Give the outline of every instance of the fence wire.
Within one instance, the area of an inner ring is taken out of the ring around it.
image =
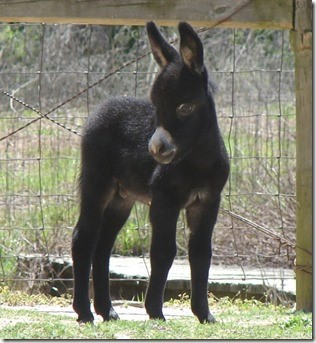
[[[148,96],[149,89],[157,73],[157,67],[151,55],[145,29],[141,27],[76,25],[2,24],[0,30],[0,255],[1,280],[5,283],[34,290],[46,286],[45,281],[58,279],[66,283],[72,275],[65,276],[66,264],[52,270],[51,259],[69,258],[71,233],[78,216],[77,179],[80,164],[79,155],[80,132],[85,119],[100,101],[117,95]],[[243,280],[249,278],[245,268],[292,270],[295,257],[295,114],[294,63],[289,40],[289,33],[285,31],[258,30],[204,29],[199,30],[205,51],[205,63],[217,88],[215,99],[219,121],[231,161],[231,173],[223,194],[221,208],[213,239],[213,265],[240,266]],[[149,250],[150,230],[147,207],[138,203],[117,240],[113,253],[146,256]],[[178,223],[178,257],[186,256],[188,228],[182,213]],[[162,28],[163,34],[177,44],[177,31],[172,28]]]

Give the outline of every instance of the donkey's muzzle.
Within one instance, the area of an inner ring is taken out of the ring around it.
[[[150,153],[157,162],[161,164],[167,164],[171,163],[175,156],[177,151],[177,148],[173,141],[172,137],[168,131],[161,127],[157,127],[156,131],[154,133],[149,142],[148,147]]]

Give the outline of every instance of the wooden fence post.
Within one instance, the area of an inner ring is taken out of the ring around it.
[[[297,220],[296,279],[296,296],[297,310],[312,311],[313,299],[312,255],[313,227],[312,217],[313,213],[312,204],[312,120],[313,113],[312,104],[312,0],[295,0],[295,30],[293,33],[293,46],[295,54],[295,76],[296,98],[296,128],[297,164],[296,168],[297,212]]]

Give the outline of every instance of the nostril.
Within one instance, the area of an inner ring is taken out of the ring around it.
[[[158,154],[163,155],[167,152],[167,148],[164,144],[160,144],[160,146],[158,146],[157,153]]]
[[[151,142],[150,142],[148,146],[148,147],[150,154],[155,155],[157,155],[159,152],[159,147],[158,145]]]
[[[151,150],[151,152],[155,155],[163,157],[168,156],[174,153],[176,149],[175,148],[173,145],[165,144],[162,141],[161,143],[153,146]]]
[[[161,143],[162,144],[150,144],[149,146],[149,150],[151,154],[156,156],[160,155],[162,156],[167,153],[167,149],[165,145]]]

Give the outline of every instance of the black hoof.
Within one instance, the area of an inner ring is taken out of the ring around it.
[[[198,318],[201,324],[210,323],[208,324],[216,323],[216,320],[214,316],[210,313],[209,312],[207,318],[203,317],[205,318]]]
[[[94,320],[94,316],[92,314],[91,312],[91,314],[84,316],[79,316],[77,320],[77,322],[80,324],[78,325],[93,324]]]
[[[97,311],[96,309],[96,313],[102,316],[104,322],[115,320],[119,320],[120,319],[118,315],[115,310],[114,310],[112,306],[109,310],[105,310],[101,311],[99,310]]]
[[[107,320],[118,320],[120,319],[118,315],[115,310],[111,307],[109,313],[108,318],[107,316]]]

